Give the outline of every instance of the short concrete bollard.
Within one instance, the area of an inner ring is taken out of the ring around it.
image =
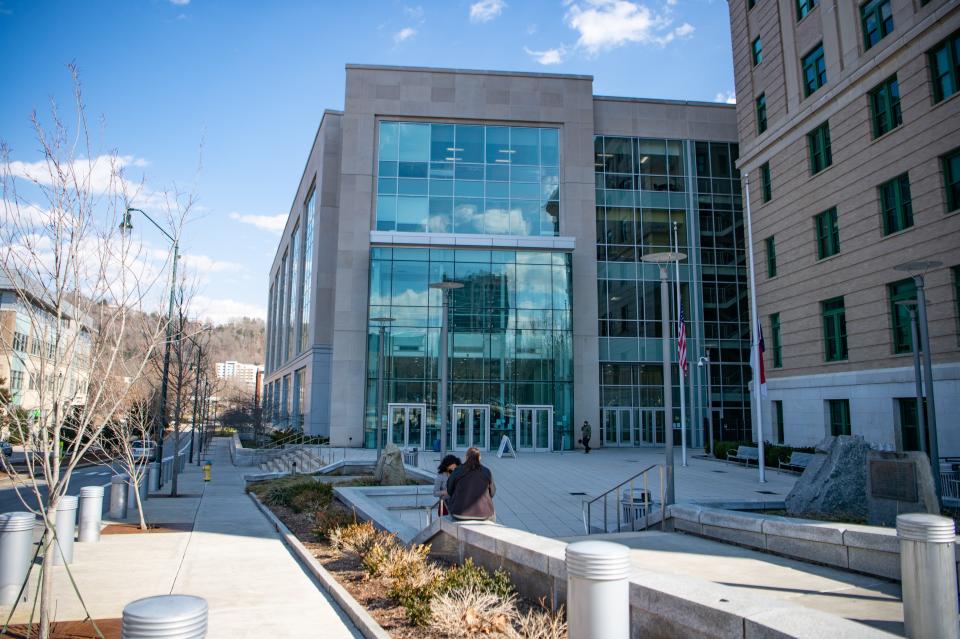
[[[60,499],[55,510],[55,524],[56,538],[52,544],[53,556],[53,565],[63,565],[73,563],[73,550],[77,516],[78,496],[63,495]]]
[[[623,545],[600,541],[585,541],[569,544],[566,548],[567,594],[567,612],[569,639],[590,639],[602,637],[606,639],[627,639],[630,635],[629,590],[630,549]]]
[[[127,483],[130,477],[124,473],[119,475],[115,475],[111,478],[110,501],[109,515],[111,519],[118,520],[122,520],[126,518],[127,514]]]
[[[0,605],[15,604],[29,570],[33,554],[33,533],[35,517],[31,512],[10,512],[0,514]],[[27,600],[30,588],[23,588],[23,601]]]
[[[102,486],[88,486],[80,488],[79,511],[78,541],[84,543],[98,542],[100,538],[104,490]]]
[[[161,595],[137,600],[126,605],[122,614],[121,639],[202,639],[207,633],[208,604],[203,598],[186,595]]]
[[[957,592],[958,583],[954,545],[955,537],[955,526],[952,519],[925,513],[912,513],[897,516],[896,523],[900,547],[902,595],[906,636],[913,639],[957,639],[960,635]]]

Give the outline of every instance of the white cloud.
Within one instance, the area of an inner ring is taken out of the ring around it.
[[[189,4],[191,0],[169,0],[171,4],[178,6],[185,6]]]
[[[193,255],[185,254],[181,258],[187,266],[201,273],[236,273],[245,270],[245,266],[241,263],[215,259],[205,255]]]
[[[736,95],[734,90],[724,92],[720,92],[715,95],[714,101],[729,104],[736,104]]]
[[[229,213],[229,218],[243,223],[252,225],[258,228],[276,233],[282,233],[288,216],[283,213],[271,216],[267,215],[242,215],[235,212]]]
[[[470,5],[470,21],[474,23],[482,23],[490,21],[499,16],[507,5],[504,0],[481,0]]]
[[[192,309],[198,319],[207,320],[217,324],[223,324],[235,318],[250,317],[262,319],[266,319],[266,309],[261,305],[251,304],[228,298],[213,298],[196,294],[192,300]]]
[[[417,31],[411,27],[405,27],[393,35],[394,42],[398,44],[402,43],[408,40],[416,35]]]
[[[692,35],[695,30],[693,26],[685,22],[674,30],[674,34],[678,37],[684,37]]]
[[[677,36],[692,34],[692,26],[686,24],[673,31],[669,30],[671,19],[665,14],[657,13],[641,3],[624,0],[582,0],[571,4],[565,16],[566,25],[580,33],[576,45],[590,56],[631,43],[666,45]]]
[[[425,12],[422,6],[416,5],[418,6],[404,6],[403,10],[405,14],[411,18],[422,22],[424,18]]]
[[[534,51],[524,46],[525,53],[530,56],[541,65],[549,65],[558,64],[562,62],[566,54],[565,47],[561,46],[560,47],[548,49],[543,51]]]

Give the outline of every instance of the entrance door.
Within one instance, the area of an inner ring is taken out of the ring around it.
[[[663,410],[644,409],[640,409],[640,443],[643,445],[664,445],[664,414]]]
[[[482,450],[489,449],[490,425],[490,405],[454,404],[453,409],[454,439],[453,444],[453,450],[463,451],[470,447],[476,447]]]
[[[636,439],[634,431],[634,415],[635,409],[629,408],[607,408],[603,410],[601,441],[602,445],[611,447],[622,446],[634,446]]]
[[[544,452],[553,450],[553,406],[517,406],[517,450]]]
[[[423,451],[425,431],[424,426],[425,404],[388,404],[387,442],[392,443],[401,448],[407,448],[416,447]]]

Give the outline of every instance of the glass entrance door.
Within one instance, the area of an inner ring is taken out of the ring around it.
[[[603,412],[601,427],[602,428],[601,441],[603,446],[635,446],[636,436],[634,430],[634,415],[635,409],[629,408],[605,408]]]
[[[421,404],[388,404],[387,443],[393,443],[401,448],[407,448],[416,447],[423,451],[425,431],[424,427],[425,405]]]
[[[647,409],[640,409],[640,443],[643,445],[664,445],[664,412],[661,410]]]
[[[553,449],[553,406],[517,406],[518,423],[517,430],[517,449],[524,451],[546,452]]]
[[[453,407],[453,419],[454,433],[453,450],[463,451],[470,447],[476,447],[484,451],[489,448],[490,424],[490,405],[456,404]]]

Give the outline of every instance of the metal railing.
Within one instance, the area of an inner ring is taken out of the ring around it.
[[[941,497],[945,499],[960,500],[960,457],[941,457],[939,460],[939,468],[941,492]]]
[[[664,490],[664,465],[656,464],[646,468],[596,497],[584,500],[582,507],[583,522],[586,534],[634,531],[648,528],[650,524],[651,511],[659,507],[661,524],[665,519]],[[657,472],[657,486],[659,501],[651,500],[650,477],[653,471]],[[595,526],[594,515],[602,513],[601,525]],[[615,517],[610,516],[609,502],[613,496],[613,509]],[[638,491],[637,486],[638,482],[642,486]]]

